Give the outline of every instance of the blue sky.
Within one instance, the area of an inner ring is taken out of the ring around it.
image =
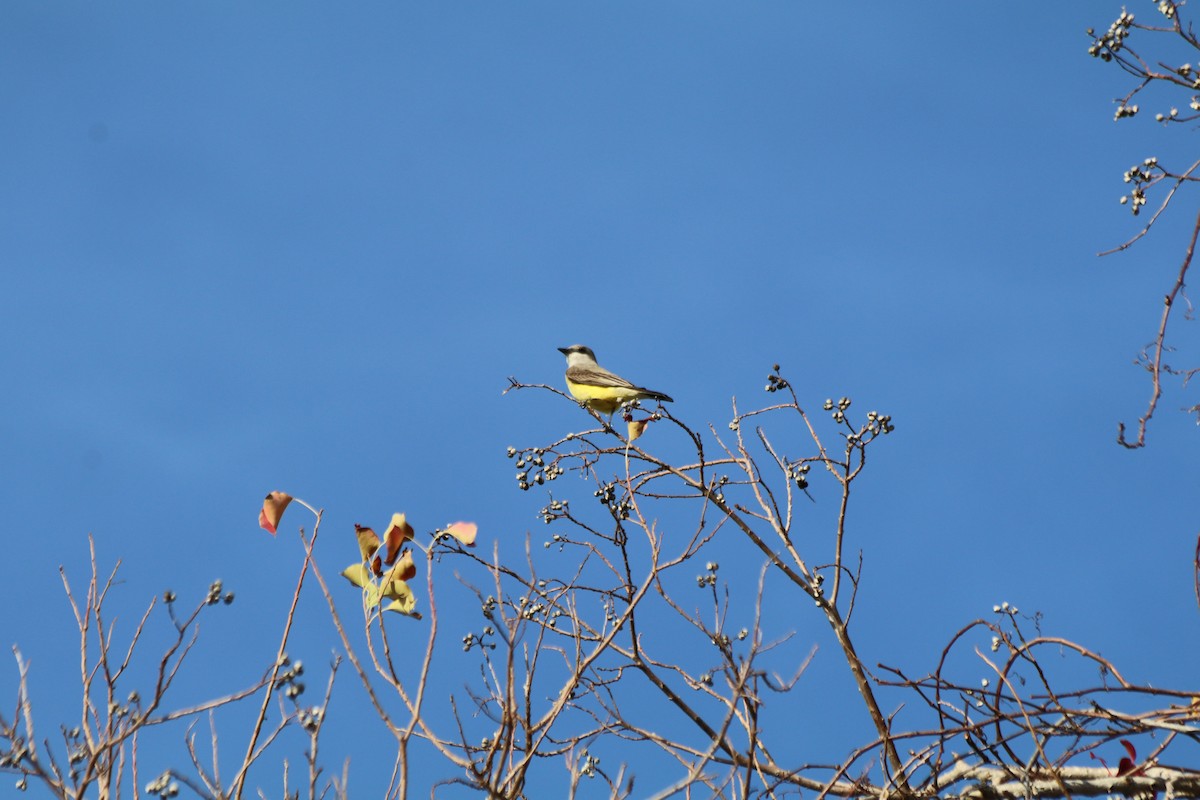
[[[352,522],[380,525],[401,509],[423,530],[460,518],[478,521],[483,544],[541,537],[541,497],[516,491],[504,447],[546,443],[589,422],[573,404],[536,392],[500,395],[510,374],[528,383],[561,382],[560,345],[589,343],[605,365],[675,397],[674,412],[697,428],[728,423],[731,399],[758,404],[770,365],[779,362],[809,409],[840,395],[893,415],[898,431],[876,450],[851,523],[867,564],[857,637],[868,658],[926,668],[954,629],[1003,600],[1044,613],[1046,628],[1099,649],[1139,681],[1181,685],[1200,651],[1191,581],[1195,432],[1178,391],[1165,397],[1146,450],[1129,453],[1113,443],[1118,420],[1135,421],[1150,389],[1130,360],[1152,334],[1182,248],[1182,215],[1126,255],[1095,257],[1138,229],[1118,200],[1123,169],[1151,154],[1169,158],[1189,131],[1164,131],[1146,117],[1113,125],[1111,100],[1130,88],[1116,69],[1087,58],[1085,28],[1107,26],[1119,5],[975,3],[931,16],[894,4],[521,4],[101,4],[8,2],[0,10],[3,295],[0,415],[9,566],[0,637],[29,656],[52,731],[63,699],[49,689],[73,678],[71,620],[56,569],[82,582],[89,532],[104,564],[123,559],[120,602],[128,617],[165,587],[197,599],[220,576],[240,599],[204,630],[218,664],[243,666],[218,692],[266,665],[300,558],[292,510],[277,541],[254,525],[262,494],[280,488],[328,510],[319,555],[328,573],[353,556]],[[295,650],[320,663],[335,644],[314,593]],[[376,778],[364,767],[351,783],[369,794]],[[352,709],[356,688],[346,675],[338,691]],[[756,575],[755,557],[733,562]],[[188,691],[210,689],[203,672]]]

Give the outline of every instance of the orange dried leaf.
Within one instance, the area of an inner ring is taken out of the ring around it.
[[[415,577],[417,570],[413,560],[412,551],[410,550],[403,553],[395,564],[389,571],[386,580],[393,580],[397,579],[406,581]]]
[[[474,546],[477,533],[477,526],[475,523],[459,521],[452,524],[447,527],[445,532],[457,539],[463,544],[469,546]]]
[[[405,541],[413,539],[414,531],[412,527],[406,520],[406,515],[402,513],[394,514],[384,537],[387,547],[387,554],[386,563],[390,566],[395,562],[400,553],[400,549]]]
[[[277,534],[277,526],[286,508],[293,498],[289,495],[280,491],[272,491],[265,498],[259,517],[259,525],[273,535]]]
[[[354,526],[362,560],[366,561],[370,560],[380,545],[380,539],[371,528],[356,524]]]

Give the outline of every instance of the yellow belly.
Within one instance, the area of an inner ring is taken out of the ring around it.
[[[567,386],[572,396],[579,401],[597,412],[609,415],[613,414],[622,403],[643,396],[638,390],[621,387],[602,387],[580,384],[567,380]]]

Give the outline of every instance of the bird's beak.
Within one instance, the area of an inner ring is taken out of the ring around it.
[[[559,347],[561,348],[556,348],[560,351],[559,352],[565,355],[569,355],[570,349],[571,348],[567,348]]]

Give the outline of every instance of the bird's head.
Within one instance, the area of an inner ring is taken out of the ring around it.
[[[557,349],[566,356],[568,365],[573,365],[579,363],[593,363],[596,361],[594,353],[589,347],[580,344],[577,344]]]

